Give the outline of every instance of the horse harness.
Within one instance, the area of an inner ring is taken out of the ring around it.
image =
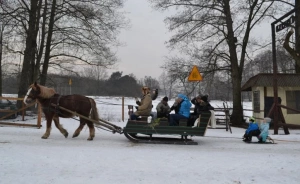
[[[55,107],[55,114],[59,114],[60,113],[59,104],[60,99],[62,96],[63,95],[59,95],[57,101],[57,105]],[[50,103],[50,105],[51,105],[51,104]]]
[[[57,94],[59,95],[57,99],[56,104],[54,108],[54,111],[56,115],[61,114],[59,106],[59,102],[62,96],[62,95]],[[53,106],[51,101],[50,99],[49,104],[47,107],[43,107],[43,109],[45,109],[49,111],[50,111],[54,112],[53,111],[51,107]],[[50,98],[54,98],[55,95],[54,95]]]

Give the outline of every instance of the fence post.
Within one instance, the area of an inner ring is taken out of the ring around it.
[[[122,120],[124,123],[124,95],[122,98]]]
[[[41,126],[41,117],[42,111],[41,106],[38,102],[38,112],[37,125],[39,129]]]
[[[22,121],[24,121],[25,111],[25,105],[23,101],[22,102],[22,110],[23,108],[22,113]]]

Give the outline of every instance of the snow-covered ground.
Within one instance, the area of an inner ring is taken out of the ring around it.
[[[279,135],[274,135],[271,129],[270,134],[277,144],[248,144],[243,142],[241,138],[245,130],[240,128],[232,128],[232,134],[224,129],[208,129],[205,137],[192,137],[199,145],[132,144],[123,134],[116,134],[100,129],[96,129],[96,136],[93,141],[87,141],[89,132],[85,127],[78,138],[65,138],[53,125],[50,137],[46,140],[41,138],[45,131],[45,121],[43,120],[41,129],[31,128],[6,126],[0,127],[0,184],[13,184],[17,183],[28,184],[83,184],[117,184],[121,183],[154,184],[204,183],[217,184],[246,184],[250,183],[277,184],[300,184],[300,177],[297,173],[300,169],[300,130],[290,130],[290,135],[284,135],[283,130],[279,130]],[[103,97],[94,97],[97,103],[98,110],[101,117],[121,127],[126,126],[127,112],[127,105],[135,105],[133,99],[125,99],[125,122],[121,121],[121,98]],[[73,119],[61,119],[61,123],[69,132],[70,136],[80,124]],[[211,105],[222,107],[222,102],[212,101]],[[245,103],[244,108],[251,109],[251,103]],[[26,123],[35,123],[36,119],[26,121]],[[161,98],[157,98],[153,104],[157,104]]]

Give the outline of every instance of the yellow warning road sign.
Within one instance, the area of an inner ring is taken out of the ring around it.
[[[192,70],[188,78],[188,81],[191,81],[189,82],[194,81],[202,81],[202,77],[197,67],[198,66],[193,66]]]

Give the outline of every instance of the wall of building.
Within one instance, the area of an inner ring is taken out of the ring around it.
[[[253,91],[260,91],[260,107],[261,111],[258,113],[253,112],[253,116],[257,118],[258,121],[263,119],[264,117],[264,104],[265,106],[264,97],[266,96],[273,97],[274,95],[273,87],[252,87],[252,92],[253,94]],[[282,112],[284,117],[287,124],[295,124],[300,125],[300,114],[287,114],[287,110],[283,108],[282,107]],[[289,91],[300,90],[300,87],[278,87],[278,97],[280,97],[282,101],[281,102],[282,105],[287,106],[286,101],[286,91]],[[254,103],[253,96],[252,94],[252,102],[253,103]]]

